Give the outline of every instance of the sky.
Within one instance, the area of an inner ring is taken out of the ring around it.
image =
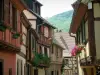
[[[43,6],[41,8],[41,16],[45,18],[54,16],[55,15],[66,11],[71,10],[73,9],[71,5],[71,4],[75,2],[77,0],[38,0],[39,2],[43,4]]]

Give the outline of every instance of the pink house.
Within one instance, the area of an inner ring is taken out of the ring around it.
[[[16,75],[17,72],[16,71],[17,67],[16,66],[17,62],[16,64],[16,54],[20,52],[21,41],[20,38],[21,38],[20,35],[21,35],[20,16],[21,11],[25,8],[21,2],[19,1],[21,0],[0,0],[0,75]]]

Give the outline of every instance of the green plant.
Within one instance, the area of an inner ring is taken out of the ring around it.
[[[17,39],[20,35],[20,33],[14,33],[13,36],[14,39]]]
[[[5,31],[7,27],[5,26],[3,21],[0,21],[0,31],[4,31],[3,32]]]
[[[50,63],[50,58],[46,55],[44,55],[43,58],[44,64],[48,65],[49,67]]]
[[[40,54],[34,51],[33,54],[34,52],[34,56],[32,64],[33,62],[33,66],[37,66],[36,67],[40,65],[41,64],[45,64],[43,65],[49,66],[50,62],[50,58],[46,55],[40,53]]]
[[[38,66],[40,62],[40,58],[38,53],[34,51],[33,52],[34,56],[33,60],[32,64],[33,62],[33,66],[37,67]]]
[[[62,75],[64,70],[65,64],[64,60],[63,60],[61,68],[61,73]]]

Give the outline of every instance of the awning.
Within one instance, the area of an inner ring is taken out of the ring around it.
[[[85,14],[87,10],[87,5],[86,5],[82,3],[80,3],[77,9],[75,7],[72,20],[70,27],[70,31],[68,32],[72,33],[76,33],[77,30]]]

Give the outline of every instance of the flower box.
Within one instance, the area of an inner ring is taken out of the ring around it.
[[[13,38],[16,39],[20,36],[20,33],[13,33]]]

